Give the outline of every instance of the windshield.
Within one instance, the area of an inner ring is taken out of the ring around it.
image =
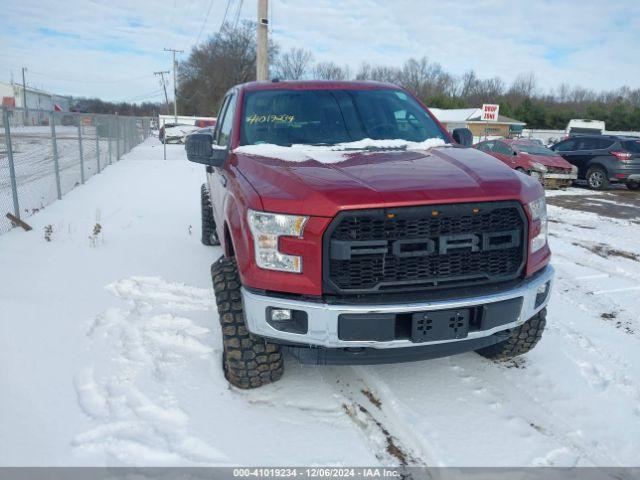
[[[545,147],[539,145],[533,144],[513,144],[512,147],[517,151],[523,152],[534,155],[554,156],[558,156],[557,153]]]
[[[241,145],[253,145],[265,143],[287,146],[294,144],[329,145],[366,139],[383,140],[399,139],[414,142],[421,142],[431,138],[439,138],[448,143],[449,139],[428,114],[412,97],[399,90],[272,90],[246,92],[242,122]]]

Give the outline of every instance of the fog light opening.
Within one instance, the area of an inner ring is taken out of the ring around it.
[[[279,331],[298,334],[306,334],[308,331],[308,317],[305,311],[272,307],[268,307],[266,310],[266,321],[270,326]]]
[[[272,309],[271,312],[271,320],[276,321],[286,321],[291,320],[292,316],[292,311],[289,309]]]
[[[547,298],[548,294],[550,290],[550,282],[545,282],[544,284],[540,285],[537,289],[536,293],[535,308],[538,308]]]

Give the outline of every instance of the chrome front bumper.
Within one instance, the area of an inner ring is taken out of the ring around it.
[[[256,335],[293,343],[320,346],[328,348],[357,348],[361,347],[384,348],[394,348],[420,346],[480,338],[492,335],[500,331],[517,327],[532,317],[548,304],[554,273],[553,267],[549,265],[541,271],[510,289],[497,293],[461,298],[413,303],[353,305],[341,305],[294,300],[263,295],[253,293],[245,289],[242,290],[245,316],[248,330]],[[338,319],[341,314],[406,313],[474,307],[516,298],[521,296],[523,300],[520,313],[516,320],[488,330],[470,331],[466,338],[433,342],[414,343],[409,340],[375,341],[351,341],[341,340],[338,336]],[[278,330],[267,323],[267,310],[268,308],[300,310],[307,313],[308,321],[308,332],[304,334],[291,333]],[[549,282],[546,298],[536,307],[537,289]]]

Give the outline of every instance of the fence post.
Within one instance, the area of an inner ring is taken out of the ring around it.
[[[108,118],[108,151],[109,163],[111,166],[112,162],[112,129],[113,119],[110,115]]]
[[[81,183],[84,184],[85,183],[84,164],[83,154],[82,137],[82,117],[78,115],[78,139],[79,147],[80,161],[81,179]]]
[[[120,126],[119,117],[117,116],[115,117],[116,133],[116,161],[119,161],[120,157]]]
[[[50,116],[50,120],[52,140],[52,144],[54,164],[56,182],[57,192],[58,199],[61,199],[62,195],[61,188],[60,175],[58,154],[57,145],[55,125],[55,113],[51,111]]]
[[[98,127],[99,125],[99,121],[100,117],[94,117],[95,121],[96,143],[96,151],[97,169],[97,173],[100,173],[101,169],[100,160],[100,146],[99,131]]]
[[[5,134],[5,140],[9,169],[13,200],[14,214],[20,220],[20,213],[18,197],[17,185],[11,139],[10,125],[9,124],[10,118],[9,111],[4,107],[2,107],[3,119]]]

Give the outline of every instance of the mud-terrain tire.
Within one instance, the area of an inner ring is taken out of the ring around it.
[[[204,245],[211,246],[221,245],[217,234],[211,203],[209,191],[205,183],[203,183],[201,187],[201,224],[202,236],[201,241]]]
[[[211,266],[212,277],[222,332],[223,348],[223,367],[226,379],[234,386],[243,389],[255,388],[278,380],[282,377],[284,370],[283,356],[280,345],[269,342],[262,338],[249,333],[246,326],[241,295],[241,285],[235,259],[222,257]]]
[[[515,357],[526,353],[534,348],[541,338],[546,324],[546,307],[533,317],[520,326],[512,330],[509,338],[502,342],[475,351],[485,357],[492,360],[502,361],[509,360]]]
[[[627,188],[630,190],[640,190],[640,181],[630,181],[626,183]]]
[[[589,188],[596,190],[606,190],[609,186],[609,180],[606,171],[602,167],[594,166],[587,171],[586,178]]]

